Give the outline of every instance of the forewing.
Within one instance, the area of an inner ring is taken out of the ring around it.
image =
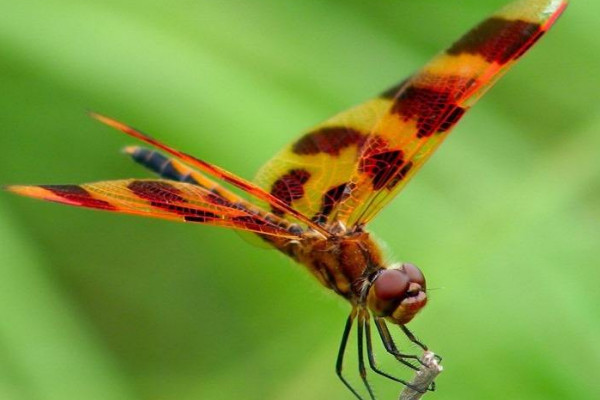
[[[290,206],[323,225],[332,221],[331,215],[337,204],[347,196],[351,188],[348,184],[353,173],[362,147],[371,129],[377,120],[383,117],[389,107],[389,100],[376,98],[337,115],[317,126],[289,145],[264,165],[255,177],[255,182]]]
[[[366,224],[400,191],[443,141],[461,117],[551,26],[567,5],[566,1],[556,0],[521,0],[510,4],[471,30],[447,50],[436,57],[421,70],[399,86],[384,93],[379,100],[387,104],[384,116],[375,123],[363,148],[354,174],[350,180],[353,189],[335,212],[336,218],[349,226]]]
[[[107,181],[77,185],[10,186],[5,189],[21,195],[75,206],[184,222],[199,223],[220,226],[286,238],[299,238],[298,232],[291,232],[287,223],[280,224],[280,218],[267,213],[259,214],[245,209],[238,204],[232,203],[217,195],[197,185],[163,180],[144,180],[131,179],[125,180]]]

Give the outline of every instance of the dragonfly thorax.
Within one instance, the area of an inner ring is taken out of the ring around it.
[[[306,266],[321,283],[347,299],[355,305],[369,308],[375,316],[386,318],[391,322],[398,324],[408,323],[427,302],[425,278],[419,269],[410,263],[394,264],[386,268],[383,264],[383,260],[380,248],[366,231],[357,231],[326,239],[313,235],[305,240],[277,247]]]
[[[364,286],[369,277],[382,268],[382,256],[378,245],[372,240],[367,232],[355,232],[323,239],[320,235],[306,235],[304,240],[292,242],[271,242],[279,249],[307,267],[312,274],[324,285],[355,304],[359,303]]]

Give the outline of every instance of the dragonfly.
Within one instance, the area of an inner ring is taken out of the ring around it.
[[[220,226],[253,233],[266,243],[306,267],[321,285],[347,300],[352,307],[342,333],[335,369],[343,384],[360,400],[364,391],[371,400],[375,398],[366,369],[409,387],[409,382],[382,370],[375,360],[373,348],[373,324],[387,353],[409,368],[417,369],[419,356],[399,351],[388,325],[397,326],[418,348],[429,349],[406,326],[428,302],[426,278],[418,267],[407,262],[385,263],[381,248],[366,229],[369,222],[400,192],[449,134],[455,125],[483,94],[551,27],[567,6],[566,0],[516,0],[485,19],[411,76],[378,96],[331,118],[309,130],[278,153],[261,168],[252,182],[222,168],[176,149],[130,126],[98,113],[90,113],[93,118],[152,147],[131,146],[124,149],[135,161],[157,174],[160,179],[127,179],[68,185],[15,185],[5,188],[17,194],[74,206],[183,222]],[[364,389],[354,387],[343,372],[348,340],[355,325],[357,334],[358,370]]]

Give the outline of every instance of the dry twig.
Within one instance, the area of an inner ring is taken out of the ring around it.
[[[419,388],[423,393],[412,389],[407,386],[404,388],[399,397],[399,400],[416,400],[420,399],[431,385],[436,377],[442,372],[443,368],[438,362],[438,360],[433,352],[427,351],[423,355],[421,359],[425,365],[421,366],[421,369],[416,374],[414,378],[411,382],[412,386]]]

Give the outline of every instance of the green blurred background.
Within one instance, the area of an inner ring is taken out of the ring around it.
[[[149,175],[117,151],[133,141],[87,118],[85,110],[92,109],[123,120],[185,150],[251,179],[258,167],[299,132],[397,82],[506,1],[500,0],[286,1],[132,1],[0,0],[0,183],[74,183]],[[432,399],[600,399],[600,290],[600,156],[598,1],[574,1],[554,29],[464,119],[450,139],[402,195],[370,226],[387,244],[390,259],[412,261],[426,272],[431,290],[429,305],[410,326],[432,349],[443,355],[445,368]],[[351,399],[335,376],[333,366],[348,305],[322,289],[305,271],[278,253],[249,245],[231,231],[70,208],[0,193],[0,400],[266,399]],[[394,399],[400,388],[389,381],[372,378],[381,399]],[[406,373],[379,350],[379,359],[387,369]],[[356,362],[350,361],[346,370],[357,382]],[[401,340],[404,349],[418,350]]]

